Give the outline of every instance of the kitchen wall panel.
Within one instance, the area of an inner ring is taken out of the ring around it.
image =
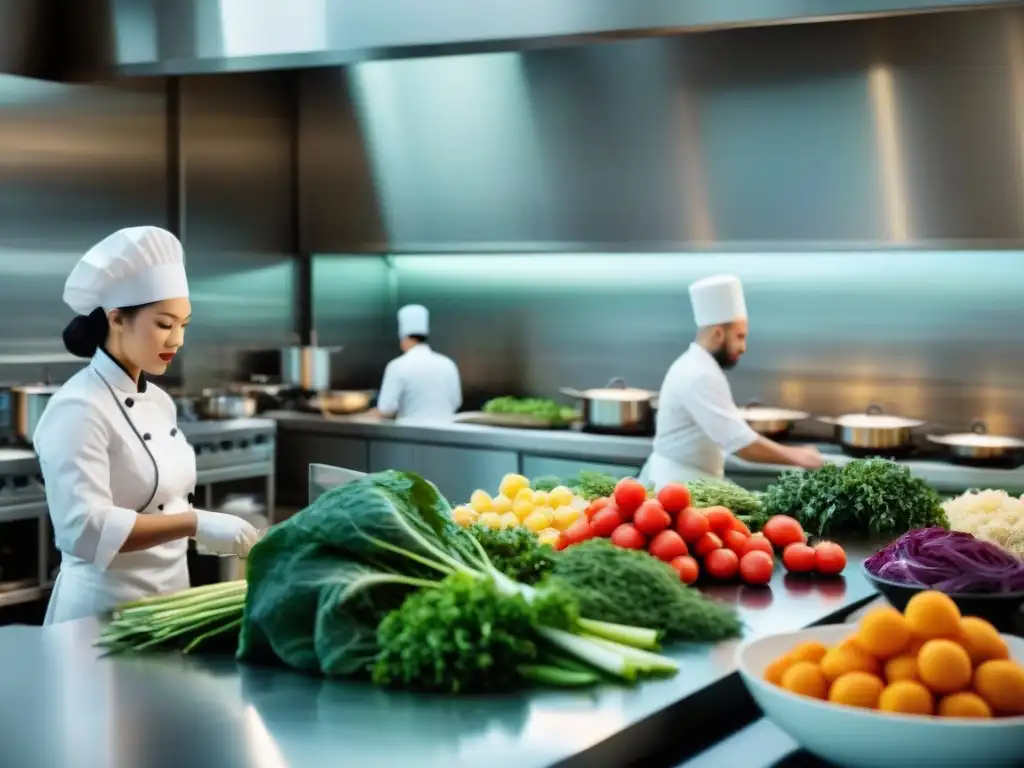
[[[72,266],[87,248],[117,228],[145,224],[167,225],[167,177],[165,83],[160,78],[101,86],[57,84],[0,75],[0,321],[0,381],[34,380],[43,375],[44,359],[53,378],[60,379],[81,367],[79,363],[55,362],[67,358],[59,334],[72,314],[62,302],[63,284]]]
[[[254,75],[223,75],[186,78],[180,81],[180,145],[184,215],[183,238],[186,247],[194,321],[190,328],[183,361],[185,384],[191,389],[225,382],[239,376],[243,351],[291,344],[295,323],[295,268],[296,214],[293,169],[296,150],[293,134],[297,87],[291,72]]]

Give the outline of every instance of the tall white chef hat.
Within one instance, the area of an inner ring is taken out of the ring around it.
[[[747,318],[747,310],[741,281],[734,275],[716,275],[699,280],[690,285],[689,290],[695,320],[698,327],[702,328],[731,322]]]
[[[167,299],[188,297],[189,293],[184,267],[184,257],[182,245],[172,233],[158,227],[145,226],[118,230],[94,246],[79,260],[66,281],[63,299],[78,315],[87,315],[101,306],[106,311],[121,307],[143,305]]]
[[[398,312],[398,331],[399,339],[414,335],[423,336],[429,336],[429,312],[423,305],[405,305]]]

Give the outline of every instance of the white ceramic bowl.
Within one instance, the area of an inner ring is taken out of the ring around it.
[[[768,664],[804,641],[818,641],[831,648],[857,630],[852,624],[819,627],[747,641],[737,650],[739,673],[754,699],[769,719],[810,753],[844,768],[966,768],[970,766],[997,768],[1020,766],[1024,757],[1024,716],[986,720],[887,714],[829,703],[793,694],[765,681],[762,675]],[[1024,664],[1024,640],[1003,634],[1014,660]]]

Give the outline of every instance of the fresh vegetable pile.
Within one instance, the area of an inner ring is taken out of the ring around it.
[[[769,517],[781,514],[795,518],[810,532],[816,536],[863,535],[897,535],[912,529],[926,527],[948,527],[938,494],[927,483],[913,475],[908,467],[889,460],[876,458],[852,461],[841,468],[831,463],[814,472],[786,472],[760,496],[764,515]]]
[[[502,479],[496,496],[492,497],[484,490],[477,490],[472,494],[469,504],[455,507],[452,517],[457,525],[463,526],[478,525],[493,529],[512,528],[522,526],[537,535],[542,542],[553,544],[558,540],[559,534],[578,519],[587,505],[587,501],[568,487],[559,485],[547,490],[534,490],[526,477],[516,474],[509,474]]]
[[[601,472],[586,470],[582,470],[575,475],[562,479],[552,476],[537,478],[532,482],[532,487],[537,490],[549,491],[558,486],[564,486],[569,488],[577,495],[589,502],[599,498],[610,496],[614,491],[618,478]]]
[[[1024,560],[989,542],[976,538],[968,533],[947,531],[941,528],[927,528],[910,531],[870,557],[864,564],[868,571],[881,578],[909,585],[928,587],[948,594],[977,593],[1001,593],[1024,591]]]
[[[956,604],[945,594],[929,590],[913,596],[902,613],[890,607],[874,609],[863,617],[855,633],[832,649],[815,642],[802,643],[766,667],[764,679],[793,693],[842,705],[901,715],[983,718],[1024,715],[1024,667],[1012,660],[1006,642],[991,624],[976,617],[962,617]]]
[[[579,419],[579,412],[572,408],[561,405],[553,400],[542,398],[519,398],[507,396],[490,399],[483,407],[483,411],[488,414],[526,416],[547,422],[554,426],[569,424]]]
[[[999,546],[1020,558],[1024,558],[1024,499],[1015,497],[1002,490],[974,490],[944,502],[943,508],[952,530],[961,531]]]
[[[556,545],[561,550],[595,538],[609,538],[614,545],[628,550],[645,550],[652,556],[671,565],[684,583],[694,583],[702,572],[715,580],[732,580],[738,577],[745,583],[753,585],[768,584],[774,570],[776,550],[782,551],[784,563],[793,571],[833,575],[842,572],[846,564],[845,552],[836,543],[822,542],[813,549],[806,544],[806,535],[798,522],[789,516],[776,516],[765,522],[762,533],[752,535],[744,519],[722,506],[699,509],[691,506],[691,493],[685,485],[668,483],[653,499],[649,499],[646,488],[635,479],[625,478],[617,484],[611,496],[593,501],[585,511],[585,515],[562,532]]]
[[[736,484],[725,480],[697,480],[686,483],[691,495],[691,505],[698,508],[707,508],[720,506],[729,509],[736,515],[750,518],[757,523],[760,519],[762,512],[761,494],[747,490]]]

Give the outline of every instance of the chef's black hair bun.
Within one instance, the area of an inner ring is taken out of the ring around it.
[[[105,342],[108,332],[108,322],[106,314],[102,308],[96,308],[91,314],[76,316],[63,330],[62,337],[64,345],[68,352],[80,358],[92,358],[100,346]]]

